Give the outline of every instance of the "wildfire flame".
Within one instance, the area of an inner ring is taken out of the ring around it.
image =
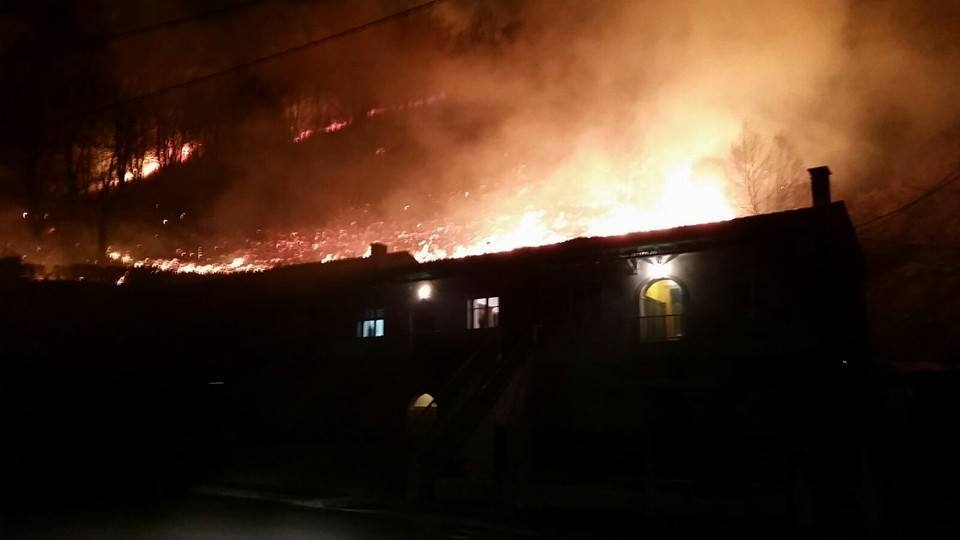
[[[114,250],[109,253],[111,260],[138,268],[148,268],[163,272],[209,274],[263,271],[276,266],[308,262],[323,262],[369,255],[369,244],[376,241],[385,242],[394,249],[408,251],[420,262],[449,258],[457,258],[556,243],[580,236],[606,236],[692,224],[732,219],[736,214],[724,194],[720,180],[707,174],[694,173],[693,162],[679,162],[663,171],[663,180],[657,193],[645,203],[625,196],[622,190],[611,187],[591,190],[592,198],[578,205],[552,200],[541,190],[524,188],[514,193],[514,198],[522,202],[521,209],[514,213],[505,212],[466,222],[440,219],[375,221],[365,226],[345,217],[342,226],[303,232],[299,231],[275,235],[271,239],[252,242],[234,251],[218,262],[203,262],[177,258],[147,258],[136,260],[129,254]],[[465,191],[463,198],[468,200],[471,194]]]
[[[133,263],[133,268],[148,268],[163,272],[199,274],[204,275],[243,272],[259,272],[274,266],[260,263],[247,263],[245,257],[234,257],[229,263],[207,263],[203,264],[190,261],[182,261],[176,258],[172,259],[143,259]]]
[[[372,118],[386,113],[402,111],[424,107],[433,105],[445,99],[446,95],[443,91],[426,97],[412,100],[394,106],[376,107],[371,108],[365,113],[366,118]],[[308,139],[320,132],[327,134],[337,132],[353,124],[354,120],[351,118],[344,118],[340,119],[335,119],[316,129],[312,128],[307,128],[296,130],[293,139],[293,143],[298,143]]]
[[[727,196],[724,173],[716,158],[726,152],[741,126],[732,116],[706,106],[688,103],[660,112],[656,122],[641,136],[626,134],[646,151],[640,156],[629,150],[610,148],[610,137],[585,136],[561,164],[541,163],[528,171],[522,162],[511,174],[517,176],[500,184],[478,185],[476,190],[444,195],[418,193],[397,202],[395,210],[378,217],[363,207],[345,210],[325,228],[265,233],[259,238],[177,250],[176,258],[154,258],[111,247],[109,260],[128,266],[177,273],[216,274],[263,271],[276,266],[368,256],[371,242],[384,242],[394,250],[410,252],[420,262],[463,257],[556,243],[578,237],[605,236],[732,219],[737,214]],[[323,133],[332,133],[352,126],[355,119],[329,119],[297,131],[292,129],[294,144]],[[358,122],[396,111],[426,107],[446,98],[442,93],[392,106],[370,108]],[[196,146],[184,147],[181,158],[187,159]],[[150,175],[154,170],[147,161],[141,175]]]
[[[164,166],[160,158],[164,156],[167,162],[184,162],[195,156],[201,145],[196,142],[188,142],[178,146],[177,145],[162,151],[163,156],[158,156],[157,152],[152,150],[145,153],[138,167],[133,170],[127,170],[123,176],[126,183],[148,178],[158,172]],[[99,166],[99,173],[101,177],[106,177],[110,167],[110,152],[105,149],[101,151],[102,155]],[[118,181],[114,178],[90,184],[89,191],[94,193],[101,191],[106,187],[116,187]]]

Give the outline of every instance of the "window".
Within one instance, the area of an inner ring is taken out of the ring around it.
[[[425,393],[418,396],[409,404],[407,411],[408,434],[415,438],[420,438],[428,432],[436,420],[438,415],[438,406],[433,397],[429,394]]]
[[[432,408],[436,408],[437,405],[433,397],[429,394],[424,393],[415,398],[412,402],[409,408],[412,410],[419,409]]]
[[[475,329],[486,328],[490,328],[499,326],[499,297],[487,297],[473,299],[468,301],[468,328]]]
[[[654,340],[661,339],[675,339],[684,335],[685,328],[684,311],[684,299],[683,290],[677,282],[669,279],[661,279],[653,282],[646,287],[642,295],[640,304],[641,312],[640,324],[641,338]]]
[[[358,323],[357,333],[358,337],[366,338],[375,337],[382,337],[384,334],[384,320],[383,309],[376,309],[374,310],[367,310],[365,314],[365,318]]]

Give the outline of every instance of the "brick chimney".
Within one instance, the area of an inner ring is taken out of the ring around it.
[[[812,207],[824,207],[829,206],[831,202],[830,183],[831,170],[826,166],[822,166],[807,169],[811,179]]]
[[[374,258],[386,256],[388,252],[388,246],[383,243],[376,242],[370,244],[370,257]]]

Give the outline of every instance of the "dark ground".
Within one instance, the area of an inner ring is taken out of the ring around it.
[[[519,538],[528,536],[501,529],[480,528],[474,525],[462,525],[453,520],[431,520],[377,513],[334,511],[294,507],[280,503],[198,495],[191,495],[180,498],[126,506],[120,513],[115,504],[94,505],[85,509],[34,511],[11,520],[7,523],[5,536],[27,538],[334,538],[340,539],[407,538]]]
[[[629,515],[579,511],[503,511],[423,508],[315,508],[271,500],[256,500],[191,493],[182,496],[132,502],[78,500],[73,507],[36,508],[5,518],[2,533],[5,538],[248,538],[422,539],[547,538],[626,538],[649,537],[715,538],[719,535],[742,538],[765,538],[782,535],[783,530],[762,519],[656,518]]]

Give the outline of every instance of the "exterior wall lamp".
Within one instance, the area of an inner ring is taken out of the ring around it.
[[[646,264],[643,272],[649,279],[660,279],[668,277],[673,273],[674,268],[673,261],[676,256],[660,255],[642,259]],[[637,273],[641,274],[641,267],[638,263],[637,268]]]
[[[433,289],[431,283],[421,283],[416,289],[416,296],[419,301],[429,300],[433,294]]]

